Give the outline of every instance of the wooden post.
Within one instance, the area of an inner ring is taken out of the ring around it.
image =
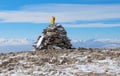
[[[51,21],[50,19],[50,24],[54,25],[55,23],[55,17],[53,15]]]

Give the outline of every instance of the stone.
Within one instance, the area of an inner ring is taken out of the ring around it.
[[[70,40],[67,36],[67,33],[63,26],[60,24],[53,24],[55,25],[50,25],[45,29],[43,29],[42,36],[39,36],[37,40],[34,44],[35,45],[33,45],[36,50],[47,49],[71,49],[72,47],[71,42],[70,44]]]

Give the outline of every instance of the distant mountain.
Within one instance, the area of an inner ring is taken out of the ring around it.
[[[12,52],[25,51],[29,51],[33,50],[33,49],[32,45],[34,41],[33,40],[24,38],[25,39],[6,39],[0,38],[0,53],[1,53],[5,52],[3,53],[7,52]]]
[[[5,46],[18,45],[28,45],[34,42],[33,40],[25,38],[23,39],[8,39],[0,38],[0,46]]]
[[[90,39],[88,40],[72,40],[71,42],[73,45],[73,47],[78,48],[79,47],[92,48],[120,48],[120,40],[104,39]]]
[[[26,51],[32,51],[33,49],[32,44],[28,45],[13,45],[9,46],[11,45],[7,46],[0,46],[0,53],[15,52]]]
[[[0,53],[3,52],[11,52],[26,51],[30,51],[34,49],[32,46],[34,42],[34,40],[25,38],[23,39],[6,39],[0,38]],[[72,40],[71,42],[73,46],[73,47],[78,48],[78,47],[91,48],[120,48],[120,40],[105,39],[90,39],[88,40]]]

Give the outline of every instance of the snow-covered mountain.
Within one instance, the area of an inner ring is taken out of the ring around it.
[[[5,52],[3,53],[7,52],[11,52],[24,51],[29,51],[33,49],[32,46],[32,45],[34,41],[33,40],[24,38],[25,39],[8,39],[0,38],[0,52]]]
[[[8,39],[0,38],[0,52],[11,52],[24,51],[28,51],[33,50],[33,47],[32,46],[34,42],[34,40],[25,38],[23,39]],[[88,40],[72,40],[71,42],[73,46],[73,47],[78,48],[78,47],[91,48],[120,48],[120,40],[105,39],[90,39]]]
[[[79,47],[92,48],[120,48],[120,40],[104,39],[90,39],[88,40],[72,40],[71,42],[73,45],[73,47],[78,48]]]

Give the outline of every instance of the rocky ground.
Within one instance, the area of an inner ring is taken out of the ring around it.
[[[62,50],[44,50],[31,52],[27,52],[9,53],[3,54],[2,52],[0,55],[0,76],[120,76],[120,49],[88,49],[80,48],[80,49]]]

